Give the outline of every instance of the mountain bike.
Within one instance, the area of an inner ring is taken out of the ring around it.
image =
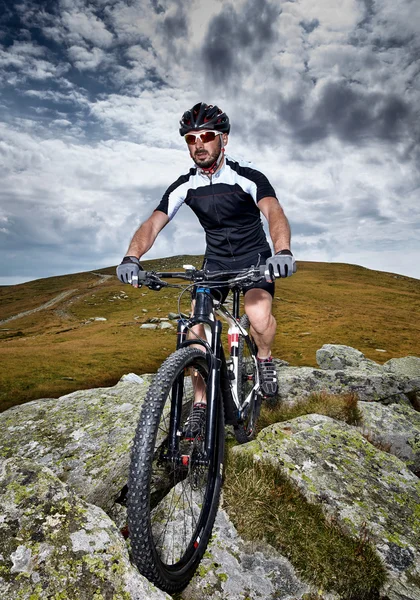
[[[231,425],[237,442],[244,443],[253,439],[262,401],[256,346],[249,332],[249,322],[246,315],[240,316],[240,293],[244,286],[263,278],[264,266],[239,272],[207,272],[186,265],[183,272],[169,273],[146,272],[145,285],[154,290],[169,285],[164,279],[177,278],[192,281],[188,289],[196,289],[192,317],[181,316],[178,322],[176,351],[168,357],[158,370],[151,384],[142,407],[132,449],[127,498],[128,526],[133,559],[141,573],[163,590],[172,594],[185,588],[192,577],[205,551],[210,538],[218,507],[223,475],[225,432],[225,424]],[[199,432],[193,437],[186,435],[190,415],[198,396],[206,402],[205,418]],[[233,295],[233,305],[231,311],[211,293],[212,286],[229,286]],[[222,339],[221,318],[228,323],[228,340],[229,356],[226,360]],[[204,325],[205,337],[198,337],[191,332],[195,325]]]

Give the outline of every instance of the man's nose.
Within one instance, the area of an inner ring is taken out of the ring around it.
[[[196,140],[196,144],[195,144],[197,148],[200,147],[198,148],[203,148],[204,146],[203,142],[202,142],[201,138],[197,137]]]

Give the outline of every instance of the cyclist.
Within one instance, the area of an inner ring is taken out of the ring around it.
[[[224,153],[231,127],[228,116],[217,106],[198,103],[191,109],[186,111],[181,118],[179,132],[185,139],[194,165],[187,174],[182,175],[167,189],[160,203],[149,218],[135,232],[125,256],[117,269],[117,274],[122,283],[131,283],[134,277],[138,277],[139,285],[144,277],[144,272],[139,260],[152,246],[158,234],[174,216],[183,203],[187,204],[196,214],[206,234],[206,248],[203,268],[211,271],[244,269],[262,264],[266,264],[265,279],[244,289],[244,307],[251,325],[251,332],[258,348],[258,357],[262,392],[267,397],[274,397],[277,393],[277,380],[276,371],[271,355],[271,346],[276,332],[276,322],[271,312],[275,278],[291,276],[295,269],[295,260],[290,249],[290,226],[273,189],[266,176],[248,163],[236,160]],[[273,257],[262,225],[261,212],[268,221],[269,231],[274,248]],[[223,300],[227,297],[228,288],[222,287],[212,293]],[[204,417],[205,404],[196,404],[198,421]]]

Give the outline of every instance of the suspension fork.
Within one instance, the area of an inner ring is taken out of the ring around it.
[[[220,391],[220,378],[222,358],[221,335],[222,327],[222,323],[216,320],[212,322],[208,322],[212,331],[212,336],[211,354],[207,353],[207,360],[209,364],[209,375],[206,392],[207,400],[207,421],[205,445],[205,455],[208,460],[214,447],[217,424],[217,411],[222,409],[217,404],[222,402],[219,397]],[[184,388],[184,377],[181,373],[172,387],[172,396],[168,452],[168,458],[176,459],[178,455],[179,445],[179,425],[181,418],[182,404],[182,400]],[[178,330],[177,349],[184,346],[188,345],[187,336],[188,327],[180,320],[178,323]],[[191,344],[196,343],[191,339]]]
[[[172,397],[170,419],[168,447],[168,458],[177,458],[179,447],[179,440],[178,431],[181,418],[182,404],[182,400],[184,388],[184,375],[182,372],[172,386]],[[178,322],[177,333],[177,343],[176,348],[179,349],[186,340],[188,328],[184,321],[181,318]]]
[[[222,323],[216,319],[213,327],[211,363],[207,388],[207,421],[205,445],[205,453],[208,460],[215,446],[215,442],[217,426],[217,418],[218,410],[222,410],[222,403],[220,395],[220,379],[222,356],[221,339]]]

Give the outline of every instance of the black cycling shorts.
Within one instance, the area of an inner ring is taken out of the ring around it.
[[[266,263],[266,260],[272,256],[271,251],[266,251],[255,254],[247,255],[242,258],[240,257],[234,260],[230,259],[211,257],[204,259],[202,269],[213,272],[225,270],[228,271],[237,271],[249,268],[252,266],[257,267]],[[249,285],[243,288],[242,292],[244,294],[251,289],[257,288],[266,290],[274,298],[275,284],[267,282],[264,278],[257,282]],[[215,287],[211,286],[211,295],[216,299],[224,302],[229,292],[229,286],[221,286]],[[229,277],[220,278],[221,281],[229,279]],[[193,294],[193,299],[195,296],[195,288]]]

